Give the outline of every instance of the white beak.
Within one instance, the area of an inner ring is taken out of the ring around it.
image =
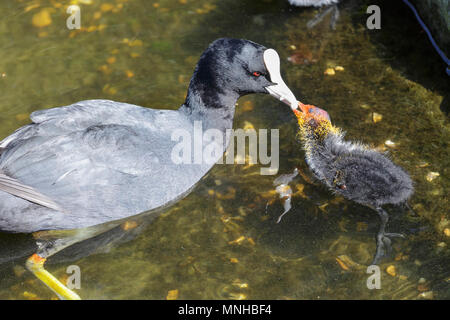
[[[298,105],[297,99],[291,91],[284,82],[281,76],[280,71],[280,59],[278,53],[273,49],[266,49],[264,53],[263,57],[266,68],[269,73],[271,82],[276,83],[276,85],[269,86],[265,88],[269,93],[271,95],[288,105],[294,110],[297,109]]]

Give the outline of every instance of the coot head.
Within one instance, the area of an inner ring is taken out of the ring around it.
[[[234,101],[241,96],[252,93],[269,93],[284,102],[290,104],[297,100],[282,80],[280,74],[280,63],[278,55],[274,49],[268,49],[264,46],[248,40],[240,39],[222,38],[213,42],[203,53],[198,63],[191,81],[187,98],[188,105],[193,98],[200,97],[202,102],[208,107],[219,108],[230,104],[230,101]],[[288,96],[287,100],[282,98]]]

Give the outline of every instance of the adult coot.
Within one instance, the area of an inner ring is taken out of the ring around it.
[[[222,155],[228,144],[230,136],[225,133],[232,128],[236,101],[241,96],[252,93],[269,93],[287,104],[296,104],[296,99],[280,77],[279,58],[276,51],[247,40],[223,38],[215,41],[204,51],[194,71],[184,104],[177,110],[158,110],[107,100],[87,100],[63,107],[38,111],[31,114],[32,123],[20,128],[0,143],[0,231],[29,233],[44,230],[79,229],[101,224],[106,224],[150,210],[157,212],[185,196],[208,171]],[[93,231],[71,232],[69,237],[63,232],[56,232],[58,238],[45,241],[40,240],[38,252],[27,260],[27,267],[59,295],[64,298],[79,298],[76,294],[66,288],[42,267],[46,258],[67,246],[98,234],[101,228],[89,228]],[[179,129],[191,136],[195,145],[199,127],[204,131],[212,129],[221,134],[223,139],[218,139],[218,151],[205,162],[202,156],[204,149],[195,150],[180,162],[173,150],[180,141]]]

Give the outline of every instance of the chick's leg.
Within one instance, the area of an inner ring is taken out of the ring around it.
[[[376,252],[373,260],[372,265],[378,264],[381,259],[391,253],[391,238],[396,237],[400,237],[404,238],[404,234],[394,233],[386,233],[385,230],[388,220],[388,215],[386,211],[379,206],[376,210],[380,217],[381,222],[379,231],[376,238],[377,242],[376,248]]]

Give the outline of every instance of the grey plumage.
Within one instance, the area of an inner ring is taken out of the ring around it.
[[[59,211],[64,211],[60,206],[51,199],[39,192],[15,179],[12,178],[0,171],[0,190],[15,196],[20,197],[31,202],[35,203],[48,208]]]
[[[265,87],[272,84],[265,75],[255,79],[249,72],[257,71],[266,74],[262,56],[265,47],[247,40],[231,39],[218,39],[202,55],[192,77],[186,101],[178,110],[158,110],[107,100],[87,100],[63,107],[33,112],[31,116],[32,123],[19,129],[0,143],[0,171],[0,230],[15,232],[30,232],[45,230],[82,228],[135,215],[150,210],[162,208],[185,196],[212,167],[213,163],[189,164],[175,164],[171,158],[171,151],[178,141],[171,141],[171,134],[177,129],[181,128],[192,134],[195,120],[202,120],[203,129],[216,128],[224,134],[223,152],[228,142],[225,136],[225,131],[232,128],[235,104],[239,97],[248,93],[266,93]],[[36,191],[35,200],[29,195],[8,189],[13,181],[23,184],[22,191]]]
[[[345,141],[342,134],[328,134],[322,143],[313,148],[306,158],[307,163],[316,176],[333,191],[340,194],[346,198],[361,204],[370,206],[376,208],[385,204],[395,204],[404,203],[411,195],[413,191],[413,187],[412,182],[408,174],[384,155],[376,151],[359,144]]]

